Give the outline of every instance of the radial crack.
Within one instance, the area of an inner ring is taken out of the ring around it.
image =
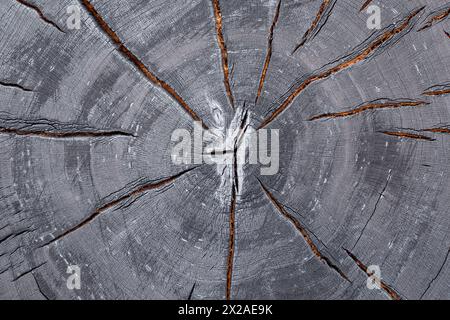
[[[158,181],[145,184],[138,187],[134,190],[116,199],[106,203],[99,207],[87,217],[80,222],[76,225],[70,228],[43,245],[40,247],[43,247],[53,243],[73,233],[87,225],[94,220],[99,216],[109,209],[110,209],[126,200],[140,195],[148,191],[160,188],[169,184],[173,182],[180,177],[189,172],[199,167],[197,166],[192,168],[185,170],[177,174],[172,176]]]
[[[408,133],[403,131],[411,131],[420,133],[425,132],[440,134],[450,134],[450,128],[445,126],[441,126],[443,127],[437,127],[421,129],[405,128],[399,129],[402,131],[397,131],[391,132],[393,131],[384,132],[382,133],[388,134],[394,136],[404,137],[409,138],[426,140],[433,141],[437,140],[426,136]]]
[[[372,0],[366,0],[360,9],[360,13],[361,12],[367,8],[372,2]]]
[[[235,183],[233,180],[232,187],[231,202],[230,206],[229,225],[229,242],[227,262],[226,291],[226,301],[231,299],[232,275],[233,277],[233,267],[235,248],[235,220],[236,198],[236,188]]]
[[[430,13],[425,20],[425,21],[422,25],[418,30],[418,32],[431,28],[434,25],[443,21],[449,16],[450,12],[450,4],[448,4]]]
[[[402,299],[398,293],[383,281],[371,272],[369,272],[368,267],[361,262],[357,257],[348,250],[344,248],[343,248],[349,256],[357,265],[362,271],[366,273],[367,276],[371,278],[376,280],[380,285],[380,288],[387,293],[390,298],[394,300],[402,300]]]
[[[38,265],[23,273],[18,276],[17,276],[11,281],[14,282],[27,275],[34,272],[36,270],[47,263],[47,262],[48,261],[44,262]]]
[[[217,40],[221,53],[221,61],[224,80],[223,80],[226,91],[227,96],[232,107],[234,110],[234,100],[233,95],[231,89],[229,77],[228,54],[227,48],[225,42],[223,35],[223,29],[222,31],[223,24],[222,17],[219,0],[212,0],[215,21],[216,31],[216,36]]]
[[[193,293],[195,289],[196,283],[195,281],[189,293],[187,300],[192,300]]]
[[[21,90],[25,92],[33,92],[33,90],[25,87],[19,84],[6,82],[2,81],[0,81],[0,85],[6,87],[16,88]]]
[[[379,109],[392,109],[404,107],[414,107],[426,105],[429,105],[429,103],[425,101],[409,100],[400,100],[382,99],[378,99],[373,101],[362,104],[355,108],[348,111],[333,113],[320,114],[309,119],[309,121],[313,121],[321,119],[327,119],[334,118],[347,117],[359,114],[367,111]]]
[[[426,132],[437,133],[450,134],[450,129],[445,127],[436,127],[438,128],[434,128],[422,129],[418,131]]]
[[[381,133],[391,136],[402,138],[414,139],[419,140],[431,141],[435,141],[436,140],[432,138],[427,136],[400,131],[382,131]]]
[[[450,83],[445,83],[447,84],[440,84],[429,87],[424,93],[423,91],[423,95],[430,96],[438,96],[450,94]]]
[[[0,244],[3,242],[5,242],[20,236],[26,234],[36,231],[36,229],[32,229],[26,228],[26,229],[19,231],[15,233],[8,234],[8,235],[2,238],[0,238]]]
[[[305,33],[302,38],[299,44],[296,45],[291,54],[293,54],[300,48],[308,41],[314,39],[316,35],[317,35],[328,20],[336,3],[336,0],[323,0],[323,1],[318,11],[314,20],[309,28]]]
[[[45,17],[45,16],[39,7],[24,0],[15,0],[19,3],[31,9],[37,13],[41,20],[43,20],[45,23],[50,25],[54,27],[59,31],[63,33],[65,33],[65,31],[60,28],[57,24]]]
[[[168,84],[164,81],[160,79],[145,66],[145,64],[133,53],[128,49],[116,33],[108,24],[94,7],[89,0],[80,0],[82,4],[109,38],[117,47],[120,52],[153,84],[160,87],[180,105],[189,115],[194,121],[201,122],[204,129],[209,129],[201,119],[176,91]]]
[[[248,118],[248,110],[243,111],[244,112],[242,120],[240,124],[240,129],[239,133],[235,139],[233,149],[231,152],[233,153],[232,174],[231,193],[231,199],[229,217],[229,240],[227,262],[226,289],[226,300],[231,300],[231,294],[233,271],[233,267],[235,251],[235,240],[236,230],[235,225],[236,217],[236,208],[237,196],[239,188],[238,166],[237,157],[238,150],[240,145],[242,136],[244,135],[247,128],[246,126],[246,122]],[[224,150],[224,152],[229,152],[231,151]],[[244,110],[245,108],[245,101],[244,103]]]
[[[267,51],[263,68],[260,79],[256,98],[255,99],[255,104],[257,103],[259,99],[263,89],[266,76],[268,68],[269,67],[272,55],[273,45],[273,40],[274,30],[278,21],[279,17],[280,10],[281,4],[281,0],[278,0],[278,2],[274,16],[271,26],[269,30],[268,42],[267,47]]]
[[[284,101],[281,105],[277,108],[266,118],[264,120],[259,127],[260,129],[266,126],[270,123],[287,108],[289,107],[296,97],[312,84],[321,80],[326,79],[337,73],[349,68],[358,63],[366,60],[372,56],[380,50],[397,35],[410,28],[413,20],[425,7],[420,8],[415,10],[402,20],[391,26],[374,40],[361,50],[355,54],[354,52],[340,59],[336,63],[332,63],[321,69],[325,70],[309,76],[297,86],[297,87]]]
[[[114,137],[124,136],[125,137],[136,137],[136,134],[118,129],[108,130],[102,130],[74,123],[65,123],[50,119],[44,119],[40,118],[36,119],[24,119],[12,118],[8,116],[0,116],[0,134],[5,134],[21,136],[27,136],[34,137],[67,139],[76,138]]]
[[[388,176],[387,180],[376,202],[373,210],[369,218],[366,222],[363,228],[360,233],[360,234],[352,248],[352,250],[355,248],[365,231],[368,225],[372,219],[376,212],[378,208],[378,206],[381,200],[384,196],[384,194],[386,190],[391,179],[391,171]]]
[[[37,287],[42,296],[47,300],[51,300],[41,287],[41,284],[40,286],[39,282],[33,272],[31,274],[33,277],[35,281]]]
[[[237,191],[235,192],[239,192],[239,181],[238,168],[237,159],[238,155],[237,146],[237,142],[236,140],[235,145],[233,152],[233,177],[234,189]]]
[[[85,138],[108,137],[116,137],[123,136],[127,137],[136,136],[132,134],[127,132],[117,130],[111,131],[72,131],[74,132],[66,131],[67,132],[61,131],[58,132],[54,131],[30,130],[25,130],[21,129],[13,128],[0,127],[0,134],[7,134],[19,136],[37,137],[46,138],[72,139],[75,138]]]
[[[340,270],[340,268],[333,263],[330,258],[322,254],[311,238],[306,229],[298,220],[285,210],[283,206],[264,185],[258,178],[258,180],[262,189],[265,193],[268,198],[277,210],[289,221],[290,221],[297,230],[302,236],[309,247],[313,253],[319,260],[323,262],[329,267],[336,272],[343,278],[347,281],[350,282],[350,281],[344,272]]]
[[[439,276],[443,269],[446,264],[450,254],[450,248],[449,248],[446,255],[444,260],[436,275],[433,278],[428,285],[426,289],[421,295],[419,299],[420,300],[422,299],[431,287],[434,282]]]

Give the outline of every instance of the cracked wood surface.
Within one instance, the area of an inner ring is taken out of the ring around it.
[[[449,2],[428,0],[392,1],[262,0],[123,1],[78,0],[4,0],[0,6],[0,299],[445,299],[450,299],[450,225],[449,212],[450,82]],[[202,120],[204,128],[224,129],[235,125],[244,132],[249,127],[280,130],[280,170],[273,176],[262,176],[259,165],[237,165],[237,152],[243,133],[234,138],[234,144],[219,150],[233,155],[233,164],[220,169],[210,164],[175,165],[171,160],[172,131],[182,128],[194,133],[193,120]],[[380,5],[383,28],[369,31],[366,26],[368,5]],[[68,30],[66,7],[75,4],[81,8],[81,30]],[[81,267],[81,290],[71,290],[66,287],[67,267],[74,265]],[[380,290],[369,290],[366,285],[373,265],[381,267]]]

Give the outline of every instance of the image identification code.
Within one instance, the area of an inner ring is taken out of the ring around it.
[[[203,306],[190,306],[187,304],[184,306],[180,306],[178,310],[178,315],[202,315],[207,318],[214,314],[229,315],[272,315],[272,305],[246,304],[226,304],[222,305],[220,309],[211,307]]]

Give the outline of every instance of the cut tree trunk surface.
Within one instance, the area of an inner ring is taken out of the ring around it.
[[[258,0],[125,1],[113,0],[1,0],[0,11],[0,299],[450,299],[450,165],[450,1],[420,0]],[[172,134],[177,128],[195,132],[194,121],[202,121],[203,129],[254,128],[269,134],[279,129],[279,170],[273,175],[261,174],[262,164],[237,164],[235,136],[232,164],[176,164],[171,157],[174,144]],[[368,29],[367,24],[375,5],[380,9],[381,29]],[[80,29],[68,27],[73,18],[73,5],[81,11]],[[80,287],[69,286],[79,279]]]

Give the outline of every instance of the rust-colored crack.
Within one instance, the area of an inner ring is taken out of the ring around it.
[[[26,92],[33,92],[33,90],[25,87],[19,84],[6,82],[2,81],[0,81],[0,86],[15,88],[19,89]]]
[[[112,208],[120,203],[133,197],[139,196],[145,192],[163,187],[173,182],[180,177],[189,172],[199,167],[197,166],[192,168],[185,170],[177,174],[159,181],[145,184],[138,187],[134,190],[126,194],[99,207],[92,213],[87,217],[76,225],[70,228],[54,238],[43,245],[41,247],[47,246],[73,233],[87,225],[107,210]]]
[[[444,30],[445,35],[449,38],[450,38],[450,33]]]
[[[247,120],[248,114],[248,110],[246,110],[242,120],[240,126],[241,133],[237,136],[234,142],[233,155],[232,173],[233,177],[232,182],[231,199],[229,221],[229,240],[227,261],[226,292],[226,300],[231,300],[231,294],[233,271],[233,267],[235,251],[235,237],[236,233],[235,229],[236,213],[236,209],[237,195],[239,187],[238,166],[237,159],[237,155],[240,143],[241,141],[239,136],[245,134],[246,129],[245,124]],[[244,107],[245,109],[245,102]]]
[[[42,20],[46,23],[54,27],[59,31],[63,33],[65,33],[65,31],[60,28],[57,24],[45,17],[45,16],[39,7],[24,0],[15,0],[19,3],[35,11],[41,19]]]
[[[425,101],[409,100],[398,100],[382,99],[372,101],[361,105],[351,110],[342,112],[321,114],[310,118],[309,121],[313,121],[321,119],[325,119],[345,117],[356,115],[360,113],[367,111],[379,109],[392,109],[404,107],[414,107],[418,106],[429,105],[429,103]]]
[[[418,131],[428,132],[437,133],[450,134],[450,130],[449,128],[441,127],[437,127],[439,128],[434,128],[422,129]]]
[[[411,133],[407,132],[397,131],[382,131],[381,133],[391,136],[395,136],[395,137],[412,139],[430,141],[434,141],[436,140],[427,136],[416,134]]]
[[[332,262],[330,258],[322,254],[311,238],[306,229],[297,219],[287,212],[283,206],[273,195],[262,182],[258,179],[259,182],[263,190],[268,198],[274,206],[286,219],[290,221],[297,230],[302,236],[309,247],[315,256],[321,261],[336,272],[343,278],[347,281],[350,282],[349,278],[346,275],[342,270]]]
[[[318,81],[326,79],[333,75],[369,58],[373,53],[396,35],[408,28],[413,18],[419,14],[425,7],[421,7],[421,8],[414,10],[410,15],[405,18],[401,24],[388,31],[385,32],[369,45],[361,52],[351,59],[347,59],[340,63],[318,74],[314,74],[310,76],[305,80],[287,97],[285,101],[262,122],[258,129],[260,129],[266,126],[270,123],[287,108],[288,108],[297,96],[312,84]]]
[[[367,8],[372,2],[372,0],[366,0],[365,2],[360,9],[360,13],[361,12]]]
[[[423,24],[418,30],[418,32],[431,28],[434,25],[438,23],[443,21],[445,19],[450,15],[450,4],[445,7],[437,10],[431,13]]]
[[[280,10],[281,4],[281,0],[278,0],[278,2],[272,23],[269,32],[268,40],[267,51],[263,68],[260,79],[256,98],[255,99],[255,104],[257,103],[259,99],[263,89],[266,76],[268,68],[269,67],[272,55],[273,47],[273,40],[274,30],[278,21],[279,17]]]
[[[429,88],[424,92],[423,91],[423,95],[428,96],[438,96],[443,95],[450,94],[450,84],[439,84],[441,85],[436,85]]]
[[[325,14],[328,9],[334,7],[334,6],[336,2],[335,0],[323,0],[323,1],[318,11],[314,20],[308,30],[304,34],[300,43],[296,45],[291,54],[293,54],[300,48],[314,35],[314,31],[318,28],[321,19],[325,17]]]
[[[365,272],[368,277],[375,278],[380,285],[381,289],[386,292],[391,299],[396,300],[402,300],[402,299],[398,293],[383,281],[382,280],[377,278],[372,272],[369,272],[368,267],[361,262],[355,255],[348,250],[344,248],[343,248],[345,251],[349,256],[357,265],[363,272]]]
[[[100,27],[117,47],[120,52],[148,79],[151,83],[160,87],[178,103],[190,116],[194,121],[201,122],[204,129],[207,130],[208,128],[204,122],[201,119],[176,91],[168,84],[164,81],[160,79],[145,66],[145,64],[133,53],[128,49],[116,33],[111,28],[91,3],[89,0],[80,0],[82,4],[85,8],[92,16]]]
[[[54,131],[32,130],[25,130],[21,129],[13,128],[0,127],[0,134],[9,134],[19,136],[39,137],[46,138],[58,138],[62,139],[81,138],[111,137],[124,136],[135,137],[135,135],[131,133],[116,130],[114,131],[69,131],[65,132],[61,131],[58,132]]]
[[[221,53],[221,61],[224,79],[224,83],[226,91],[226,93],[232,108],[234,109],[234,100],[231,89],[229,78],[228,53],[223,34],[222,28],[223,24],[222,17],[219,0],[212,0],[214,15],[215,19],[216,33],[217,40]]]
[[[230,300],[231,298],[232,277],[233,273],[233,267],[235,247],[235,220],[236,198],[236,187],[234,181],[232,185],[231,203],[230,207],[229,226],[229,242],[227,262],[227,268],[226,291],[226,300]]]
[[[450,134],[450,128],[447,126],[444,126],[440,127],[435,127],[422,129],[406,128],[401,128],[396,131],[388,131],[382,132],[382,133],[394,136],[409,138],[422,140],[435,141],[436,139],[418,134],[408,132],[406,131],[410,131],[420,133],[426,132],[438,134]]]

